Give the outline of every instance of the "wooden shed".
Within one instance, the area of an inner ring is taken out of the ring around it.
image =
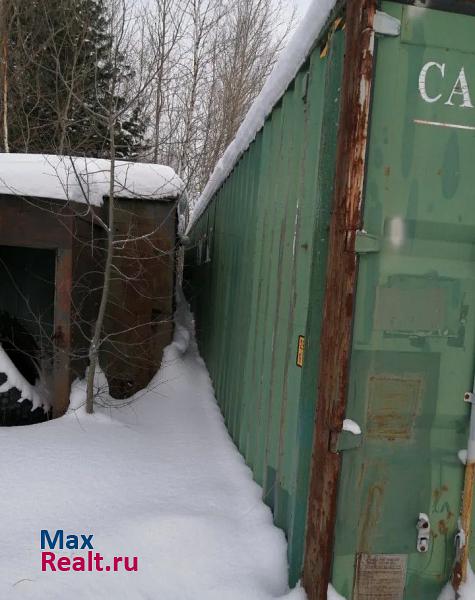
[[[88,361],[88,350],[101,296],[106,255],[110,174],[110,162],[105,160],[37,155],[1,155],[0,160],[0,273],[3,283],[0,298],[0,342],[17,369],[30,385],[35,385],[35,368],[41,372],[43,392],[48,395],[43,408],[49,406],[54,417],[63,414],[68,407],[70,387],[73,378],[84,376]],[[164,347],[170,343],[173,331],[172,317],[173,313],[177,219],[176,204],[184,186],[172,169],[158,165],[118,162],[114,178],[114,247],[111,285],[105,317],[99,364],[108,378],[111,395],[116,398],[126,398],[147,386],[160,365]],[[32,398],[12,408],[5,374],[0,382],[0,424],[20,424],[40,420],[45,411],[31,411],[36,406]]]

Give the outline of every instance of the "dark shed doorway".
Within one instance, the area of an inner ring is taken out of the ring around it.
[[[0,246],[0,280],[2,284],[2,292],[0,296],[0,342],[3,348],[17,369],[30,385],[37,385],[42,372],[43,385],[47,385],[51,377],[54,348],[54,323],[56,250],[9,246]],[[14,388],[0,394],[0,426],[25,425],[46,420],[48,416],[42,408],[33,409],[33,404],[29,399],[18,402],[19,392]]]

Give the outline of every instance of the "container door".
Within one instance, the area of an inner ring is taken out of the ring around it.
[[[364,213],[364,231],[358,236],[359,270],[347,416],[362,428],[362,436],[346,433],[339,436],[343,465],[340,483],[333,579],[337,591],[354,600],[435,600],[450,574],[454,557],[454,539],[461,502],[463,467],[456,453],[466,447],[470,409],[464,402],[464,393],[473,387],[475,356],[475,17],[383,2],[381,10],[401,21],[400,36],[380,36],[378,40]],[[417,543],[419,513],[427,515],[432,530],[426,547]]]

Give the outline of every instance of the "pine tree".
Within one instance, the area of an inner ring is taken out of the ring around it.
[[[121,95],[122,83],[135,76],[123,53],[113,51],[114,39],[106,0],[10,0],[8,71],[8,92],[9,106],[8,115],[10,151],[52,153],[105,157],[109,155],[109,130],[106,118],[111,111],[120,112],[116,122],[116,139],[117,156],[132,159],[137,157],[142,149],[145,127],[142,120],[140,106],[135,106],[122,114],[121,109],[126,108],[127,99]]]

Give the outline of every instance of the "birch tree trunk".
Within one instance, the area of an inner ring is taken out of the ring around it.
[[[99,360],[99,355],[102,332],[109,295],[114,254],[114,216],[115,170],[116,153],[115,144],[115,121],[110,120],[109,124],[110,138],[110,176],[108,208],[107,250],[103,281],[103,285],[99,310],[89,351],[89,366],[87,376],[87,386],[86,409],[87,413],[92,414],[94,411],[94,384],[95,376]]]
[[[1,9],[1,17],[2,59],[2,119],[3,141],[4,152],[9,153],[9,138],[8,115],[8,56],[9,34],[9,9],[8,0],[2,0]]]

